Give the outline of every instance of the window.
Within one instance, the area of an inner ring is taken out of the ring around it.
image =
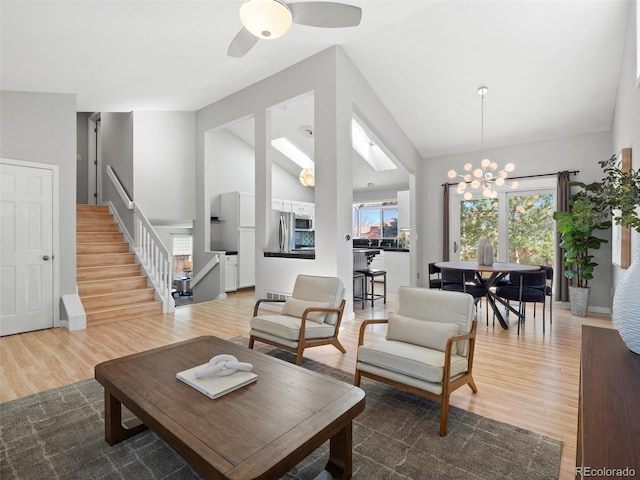
[[[354,238],[376,239],[395,239],[398,235],[398,215],[396,202],[380,202],[364,204],[354,205],[353,210],[353,234]]]
[[[173,243],[174,273],[191,273],[192,267],[192,236],[188,235],[174,235],[172,236]]]
[[[476,247],[480,236],[484,236],[493,246],[497,261],[516,263],[553,266],[555,247],[555,224],[552,213],[555,209],[555,179],[536,179],[523,181],[517,190],[500,189],[495,200],[477,196],[467,201],[460,196],[452,193],[450,203],[450,250],[449,255],[452,260],[476,261]]]

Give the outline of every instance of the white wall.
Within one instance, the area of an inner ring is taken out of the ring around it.
[[[59,230],[57,239],[59,256],[56,260],[59,266],[60,278],[60,295],[75,294],[76,290],[76,150],[76,97],[72,94],[64,94],[0,91],[0,157],[57,165],[59,166],[59,204],[55,207],[59,214]],[[64,308],[60,312],[65,315]]]
[[[638,2],[631,2],[631,8],[619,81],[612,128],[613,148],[611,153],[619,153],[622,148],[632,147],[632,162],[634,170],[640,169],[640,88],[637,84],[636,67],[637,31],[638,27],[636,23]],[[613,270],[613,282],[615,287],[626,271],[614,265]],[[633,231],[632,240],[632,252],[640,249],[640,235]]]
[[[609,131],[595,134],[572,137],[552,141],[533,143],[484,151],[485,156],[501,165],[511,161],[517,166],[512,176],[520,176],[553,173],[563,170],[580,170],[572,179],[588,183],[602,179],[602,172],[597,162],[611,156],[611,135]],[[467,162],[478,164],[482,155],[477,151],[443,157],[426,158],[421,180],[425,188],[425,198],[421,208],[422,222],[426,229],[422,242],[425,253],[425,269],[427,263],[442,260],[442,239],[441,235],[442,223],[442,184],[448,181],[447,172],[452,168],[460,169]],[[593,252],[599,265],[596,270],[594,280],[590,282],[591,290],[590,305],[607,311],[611,305],[611,272],[610,265],[611,251],[609,243]],[[601,233],[603,238],[610,238],[610,231]]]
[[[133,172],[135,196],[134,200],[150,221],[160,220],[194,220],[195,213],[195,112],[154,112],[133,112]]]
[[[407,163],[404,167],[412,172],[420,158],[414,147],[378,98],[341,49],[332,47],[197,112],[197,178],[207,178],[205,158],[207,145],[205,137],[210,130],[249,116],[255,118],[255,174],[256,216],[256,296],[262,296],[265,290],[290,291],[296,274],[305,272],[339,276],[351,292],[352,263],[351,243],[345,240],[344,235],[352,231],[352,152],[350,127],[353,109],[370,124],[378,126],[375,133],[396,157]],[[269,107],[310,92],[314,92],[314,119],[316,178],[315,196],[316,212],[316,260],[293,260],[274,262],[261,256],[268,239],[267,220],[270,216],[273,178],[271,156]],[[206,261],[206,233],[199,230],[200,220],[208,219],[210,207],[206,186],[203,182],[197,186],[195,238],[196,260]]]

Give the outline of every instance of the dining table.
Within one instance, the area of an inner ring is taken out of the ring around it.
[[[476,282],[485,289],[487,301],[492,309],[501,326],[505,329],[509,329],[509,324],[498,307],[497,303],[501,304],[516,315],[520,319],[521,313],[506,301],[496,295],[492,288],[496,286],[498,282],[507,276],[510,272],[534,272],[540,270],[541,266],[515,263],[499,262],[495,262],[491,265],[481,265],[474,261],[444,261],[442,262],[436,262],[435,266],[441,269],[462,270],[472,270],[475,272]]]

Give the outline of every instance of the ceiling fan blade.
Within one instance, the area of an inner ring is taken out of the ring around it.
[[[318,27],[333,28],[350,27],[359,25],[362,14],[361,8],[345,4],[329,2],[306,2],[302,3],[287,3],[292,13],[294,23],[310,26]]]
[[[259,39],[256,37],[243,27],[234,38],[228,48],[227,55],[233,57],[241,57],[245,55],[256,44]]]

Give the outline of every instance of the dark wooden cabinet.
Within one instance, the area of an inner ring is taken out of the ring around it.
[[[640,478],[640,356],[628,350],[616,330],[587,326],[583,326],[582,340],[576,469],[576,478]]]

